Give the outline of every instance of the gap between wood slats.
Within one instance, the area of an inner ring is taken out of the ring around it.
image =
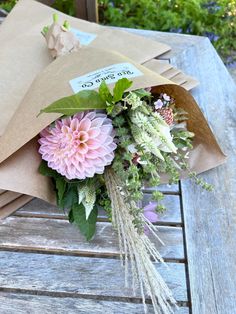
[[[67,214],[62,210],[55,206],[50,205],[42,200],[36,198],[22,208],[17,212],[14,215],[18,217],[44,218],[60,219],[64,220],[67,219]],[[158,214],[158,220],[157,225],[176,226],[181,226],[182,220],[181,222],[180,206],[179,195],[167,194],[164,198],[161,203],[166,207],[166,211]],[[144,193],[143,199],[141,204],[143,207],[147,205],[152,200],[152,196],[149,190],[148,193]],[[99,211],[98,221],[103,222],[107,222],[109,221],[106,214],[104,210]]]
[[[34,218],[49,219],[68,220],[68,218],[67,216],[59,215],[53,215],[53,216],[49,214],[42,214],[22,212],[18,211],[19,212],[15,212],[13,216],[19,217],[30,218]],[[161,221],[160,221],[159,222],[153,223],[153,225],[158,226],[164,226],[169,227],[167,226],[174,227],[182,227],[182,222]],[[97,222],[105,222],[110,223],[110,221],[108,218],[104,217],[99,217],[98,215]]]
[[[76,255],[81,256],[98,256],[119,257],[118,241],[116,233],[110,223],[98,223],[96,235],[92,241],[86,242],[75,226],[71,225],[67,221],[52,219],[48,219],[20,218],[11,216],[4,220],[0,225],[0,248],[7,250],[19,250],[39,252],[50,252],[54,254]],[[164,241],[165,245],[161,245],[158,240],[151,237],[153,242],[156,246],[162,256],[168,261],[184,262],[183,243],[182,228],[158,226],[158,236]]]
[[[55,292],[40,290],[35,290],[37,291],[24,289],[4,288],[1,288],[0,286],[0,292],[10,293],[25,294],[30,295],[47,296],[63,298],[69,298],[67,297],[78,299],[76,298],[87,299],[91,299],[99,301],[104,301],[123,302],[127,302],[135,304],[142,304],[142,299],[137,297],[123,297],[107,296],[88,294],[78,294],[80,293],[75,294],[72,292]],[[177,305],[181,307],[189,307],[189,306],[188,302],[182,301],[177,301]],[[146,304],[151,304],[151,300],[147,298],[146,300]]]
[[[180,209],[182,221],[183,235],[183,241],[184,255],[186,260],[185,265],[186,283],[187,291],[187,295],[189,303],[189,313],[192,314],[192,307],[190,282],[190,278],[188,264],[188,256],[187,247],[186,240],[187,242],[185,228],[184,211],[182,195],[182,191],[181,182],[179,182],[180,200]]]
[[[40,296],[20,293],[18,291],[15,293],[0,292],[1,302],[1,307],[3,312],[10,314],[15,314],[17,309],[17,313],[32,313],[32,309],[36,313],[63,313],[64,309],[66,309],[66,312],[72,314],[84,313],[95,314],[122,314],[126,313],[133,314],[143,314],[143,304],[138,304],[121,302],[107,301],[102,301],[90,299],[80,298],[60,298],[52,296]],[[189,314],[189,311],[187,307],[181,307],[174,313],[179,314]],[[153,310],[151,305],[147,305],[147,310],[149,314],[153,314]]]
[[[31,248],[23,246],[19,246],[21,247],[10,245],[12,246],[7,246],[1,245],[0,248],[0,252],[3,251],[22,253],[31,253],[40,254],[69,256],[84,257],[94,258],[98,258],[111,259],[120,260],[120,254],[112,253],[101,252],[79,251],[73,252],[54,249],[35,248]],[[167,258],[163,257],[164,262],[169,263],[181,264],[185,264],[186,260],[183,258]]]
[[[5,289],[12,289],[32,291],[43,291],[51,293],[62,294],[69,293],[76,296],[80,295],[99,296],[121,298],[127,300],[131,299],[135,301],[141,300],[141,293],[137,289],[135,297],[133,294],[132,285],[125,287],[125,271],[119,260],[97,258],[93,259],[86,257],[58,256],[54,255],[28,254],[4,251],[0,253],[1,266],[0,279],[0,288]],[[187,302],[185,266],[183,264],[171,263],[164,264],[160,263],[154,263],[155,267],[172,291],[177,301]],[[131,284],[131,271],[128,274],[128,282]]]

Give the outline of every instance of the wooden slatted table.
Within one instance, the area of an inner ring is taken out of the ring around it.
[[[210,194],[195,186],[188,180],[171,187],[167,186],[160,187],[166,195],[165,204],[169,209],[160,218],[158,229],[165,246],[157,245],[169,268],[157,265],[158,269],[172,290],[181,308],[175,313],[184,314],[190,313],[199,314],[236,314],[236,207],[236,162],[235,151],[236,147],[235,120],[236,88],[230,76],[208,39],[201,37],[145,31],[128,30],[171,45],[172,51],[161,57],[186,73],[199,79],[200,85],[193,93],[210,124],[223,149],[228,156],[228,163],[204,174],[204,178],[215,185],[215,192]],[[100,213],[96,238],[87,244],[75,228],[69,224],[61,211],[39,200],[35,199],[13,215],[0,223],[0,313],[6,314],[25,313],[95,313],[134,314],[143,313],[140,295],[134,297],[131,290],[124,287],[124,276],[118,255],[117,237],[106,217]],[[150,189],[145,191],[144,205],[150,200]],[[153,313],[150,305],[147,313]]]

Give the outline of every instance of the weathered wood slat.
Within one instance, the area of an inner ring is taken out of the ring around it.
[[[181,224],[182,220],[180,208],[180,200],[178,195],[165,195],[165,198],[160,203],[166,206],[166,210],[162,213],[158,213],[158,217],[159,219],[157,224],[166,224],[170,225]],[[150,194],[144,194],[143,202],[143,206],[147,205],[152,199]]]
[[[0,248],[12,249],[13,248],[28,250],[51,251],[51,252],[68,254],[89,255],[98,254],[104,256],[118,256],[119,253],[116,233],[110,223],[101,222],[97,223],[97,230],[95,238],[89,242],[85,241],[77,229],[66,220],[33,218],[15,217],[8,217],[0,224]],[[183,239],[182,228],[158,226],[158,235],[165,241],[165,246],[163,246],[155,240],[154,241],[163,257],[169,260],[184,260],[183,243]]]
[[[170,60],[171,64],[178,67],[199,79],[200,87],[194,90],[193,93],[210,124],[223,149],[228,156],[228,163],[204,174],[205,179],[214,184],[216,192],[209,194],[196,187],[189,181],[182,181],[183,208],[187,247],[191,297],[193,314],[230,314],[235,312],[236,306],[236,216],[235,212],[236,202],[235,188],[236,184],[236,158],[235,154],[236,122],[235,117],[236,101],[236,87],[228,72],[207,38],[192,36],[149,32],[141,31],[144,35],[164,43],[172,42],[172,50],[162,57]]]
[[[98,12],[97,1],[95,0],[75,0],[76,16],[79,18],[92,22],[98,22]]]
[[[167,184],[163,184],[161,185],[160,185],[156,187],[150,187],[146,186],[142,189],[145,191],[151,191],[158,190],[164,193],[165,194],[179,194],[179,185],[177,184],[171,184],[173,185]]]
[[[66,308],[66,312],[70,314],[127,314],[125,313],[134,314],[143,314],[143,308],[142,304],[138,304],[122,302],[114,302],[109,301],[95,300],[80,298],[69,298],[71,297],[64,298],[36,295],[30,295],[15,293],[8,293],[0,292],[1,304],[1,309],[3,313],[12,314],[23,314],[27,313],[34,314],[44,313],[51,314],[64,314]],[[189,314],[189,309],[186,307],[182,307],[174,313],[179,314]],[[152,306],[148,305],[148,313],[153,314]]]
[[[125,289],[124,270],[118,259],[100,258],[94,258],[69,256],[27,253],[6,252],[2,251],[0,254],[0,263],[1,267],[0,278],[0,290],[4,288],[9,290],[14,289],[33,291],[41,291],[59,294],[71,294],[71,296],[77,296],[82,295],[87,296],[100,297],[105,296],[109,298],[115,297],[121,300],[137,299],[141,299],[141,295],[138,290],[135,298],[131,287]],[[157,269],[171,288],[176,299],[183,302],[187,301],[185,268],[184,264],[167,263],[166,265],[162,264],[156,264]]]
[[[30,202],[24,206],[18,211],[14,214],[17,216],[32,217],[51,218],[62,219],[67,219],[67,217],[62,210],[55,206],[49,204],[44,201],[35,198]],[[181,223],[180,204],[179,200],[179,196],[175,195],[166,195],[162,202],[166,206],[167,210],[163,213],[159,213],[159,219],[158,223],[172,224],[177,224]],[[142,205],[143,206],[147,205],[151,200],[151,194],[144,194]],[[99,216],[100,220],[108,220],[106,214],[101,211]]]
[[[208,119],[213,130],[220,142],[224,151],[229,156],[226,164],[205,174],[204,178],[214,184],[216,193],[208,194],[195,187],[188,181],[182,182],[183,202],[186,231],[192,301],[194,314],[203,313],[231,314],[235,312],[236,306],[236,224],[235,216],[236,200],[236,157],[235,153],[236,141],[236,121],[235,117],[236,103],[236,86],[219,57],[207,39],[201,43],[201,48],[195,47],[195,58],[201,60],[196,68],[192,67],[191,71],[201,79],[201,92],[195,92],[195,96]],[[185,63],[184,58],[178,62]]]

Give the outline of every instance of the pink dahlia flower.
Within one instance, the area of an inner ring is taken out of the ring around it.
[[[116,149],[116,145],[114,142],[114,132],[111,120],[104,114],[92,111],[90,112],[81,112],[71,117],[56,121],[54,127],[49,126],[40,133],[41,138],[39,140],[40,147],[39,152],[42,156],[42,158],[48,162],[48,166],[67,178],[68,179],[84,179],[87,177],[92,177],[96,174],[103,174],[105,166],[109,166],[114,158],[114,150]]]

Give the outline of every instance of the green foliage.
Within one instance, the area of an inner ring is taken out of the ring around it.
[[[1,1],[0,5],[0,9],[2,9],[8,12],[10,12],[12,8],[13,8],[17,1],[18,0],[9,0],[7,1]]]
[[[72,115],[78,112],[83,111],[97,109],[104,109],[106,108],[106,104],[102,99],[99,94],[99,93],[93,90],[83,90],[74,95],[66,97],[65,97],[54,102],[45,108],[40,111],[40,115],[42,113],[60,113],[64,115]]]
[[[110,103],[112,103],[113,97],[105,81],[101,81],[103,82],[100,85],[99,90],[99,94],[103,101]]]
[[[96,228],[96,223],[97,219],[98,211],[97,207],[94,207],[89,216],[87,220],[86,217],[86,212],[85,208],[83,204],[74,204],[71,209],[69,216],[71,222],[78,226],[81,232],[85,237],[87,241],[91,240],[95,232]]]
[[[64,12],[69,15],[74,16],[76,15],[75,2],[74,0],[55,0],[52,6],[56,9],[62,12]]]
[[[46,161],[42,160],[42,161],[39,167],[39,173],[45,176],[54,177],[52,178],[57,179],[60,175],[56,172],[58,171],[52,170],[54,169],[49,168]]]
[[[121,100],[123,97],[124,92],[131,86],[133,82],[127,79],[127,78],[123,78],[117,81],[113,90],[113,102],[115,103]]]
[[[236,50],[236,41],[234,39],[236,35],[236,25],[235,21],[236,11],[236,2],[233,0],[218,0],[214,1],[206,0],[122,0],[99,0],[99,14],[100,22],[107,25],[155,30],[176,32],[208,36],[220,54],[224,57],[230,56],[231,52]]]
[[[57,199],[57,203],[60,208],[65,209],[69,211],[68,217],[70,222],[75,224],[88,241],[93,237],[96,229],[97,213],[98,211],[96,206],[94,206],[96,199],[96,190],[98,186],[98,180],[96,180],[96,177],[88,180],[72,180],[68,181],[66,178],[61,175],[56,171],[48,167],[47,162],[43,160],[40,165],[39,169],[39,173],[45,176],[51,177],[54,183]]]
[[[108,114],[112,114],[114,109],[115,109],[115,104],[122,100],[124,92],[134,83],[126,78],[121,78],[123,79],[119,79],[116,83],[113,90],[113,96],[111,93],[105,81],[103,81],[100,85],[99,90],[99,94],[102,100],[106,102],[107,106],[107,108],[106,109]]]

